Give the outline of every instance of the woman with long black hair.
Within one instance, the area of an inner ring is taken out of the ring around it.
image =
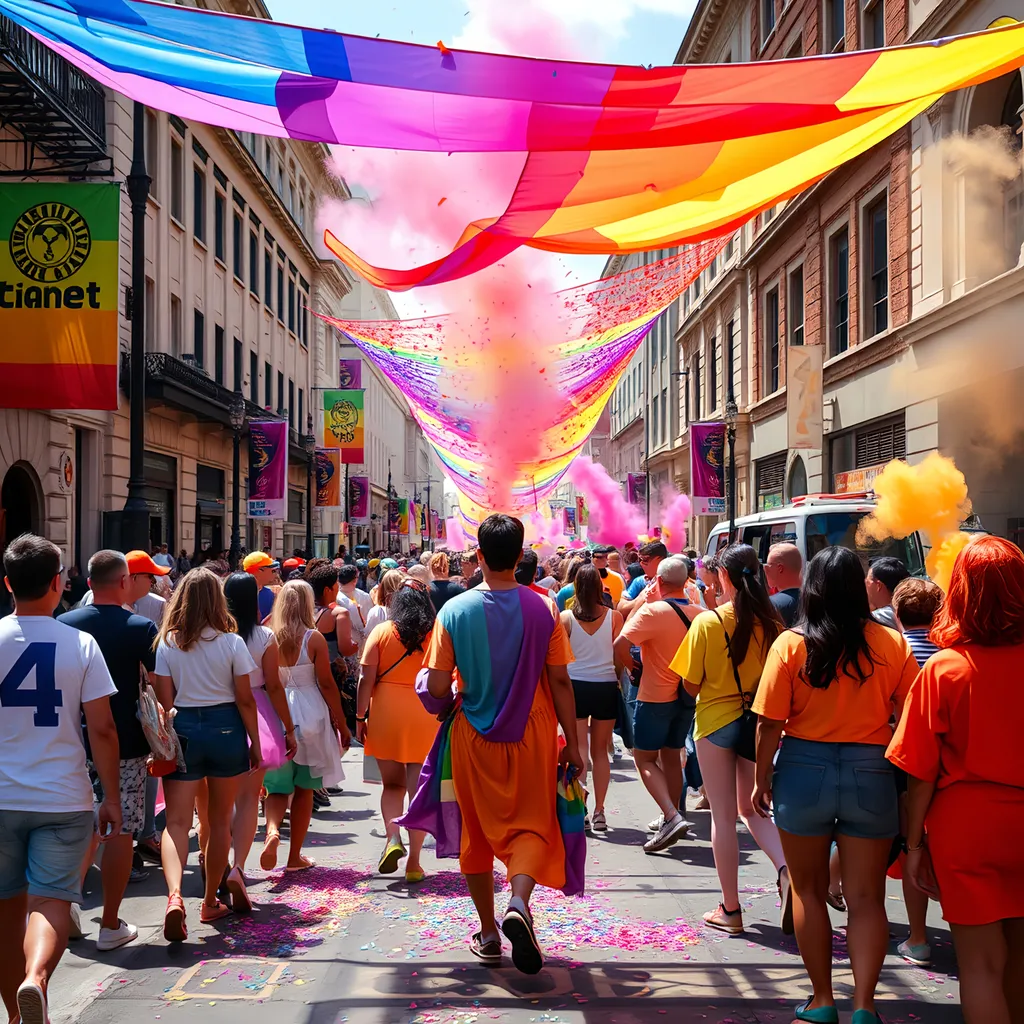
[[[426,711],[415,691],[416,677],[423,664],[427,640],[433,628],[435,615],[426,583],[407,577],[389,600],[390,620],[378,624],[368,637],[363,652],[357,692],[357,736],[365,747],[365,753],[377,759],[382,781],[381,807],[387,840],[377,868],[384,874],[394,873],[406,852],[396,820],[404,811],[407,794],[410,801],[415,794],[423,761],[429,752],[437,732],[438,720]],[[425,833],[411,829],[405,876],[408,883],[418,883],[424,879],[420,858]]]
[[[574,579],[575,597],[572,609],[561,612],[561,621],[567,632],[575,661],[567,667],[575,695],[578,739],[585,766],[579,781],[585,786],[588,769],[592,771],[595,797],[594,813],[590,820],[594,832],[606,832],[605,802],[610,780],[609,749],[619,708],[619,676],[621,668],[614,658],[613,645],[623,625],[623,616],[603,603],[603,585],[599,570],[595,566],[584,563],[577,571]]]
[[[749,710],[772,644],[784,627],[768,595],[758,555],[750,545],[732,544],[718,555],[717,577],[721,599],[713,610],[701,613],[694,620],[671,668],[679,674],[687,691],[696,698],[694,737],[703,781],[712,816],[712,847],[723,900],[703,917],[706,925],[733,935],[743,932],[743,923],[738,890],[739,850],[735,819],[741,817],[753,838],[773,863],[779,876],[783,931],[790,931],[789,887],[786,861],[775,824],[755,813],[751,798],[754,781],[753,719]]]
[[[843,870],[843,893],[848,909],[847,940],[855,985],[853,1024],[878,1024],[873,997],[890,939],[885,909],[885,879],[892,842],[900,829],[896,777],[884,754],[893,734],[891,719],[898,715],[919,667],[903,635],[872,620],[862,563],[854,551],[834,546],[818,553],[806,567],[798,627],[782,634],[770,651],[752,709],[759,715],[754,806],[766,819],[772,804],[792,882],[796,938],[814,993],[796,1009],[796,1020],[832,1024],[838,1021],[832,989],[832,930],[827,908],[830,846],[837,841]]]

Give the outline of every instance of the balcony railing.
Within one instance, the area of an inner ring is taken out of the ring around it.
[[[27,143],[26,171],[30,169],[36,147],[53,163],[57,164],[67,172],[109,159],[106,149],[106,100],[104,90],[90,78],[6,16],[0,16],[0,107],[3,111],[3,120],[17,128]]]

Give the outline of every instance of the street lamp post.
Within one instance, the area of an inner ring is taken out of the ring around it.
[[[303,440],[303,444],[307,457],[306,506],[306,558],[310,560],[313,556],[312,509],[312,485],[313,471],[316,443],[316,438],[313,432],[313,419],[311,413],[307,418],[307,432]]]
[[[736,475],[735,446],[736,428],[739,417],[739,412],[735,399],[731,396],[726,400],[724,417],[727,430],[728,456],[728,502],[729,530],[730,544],[732,541],[735,530],[736,508]]]
[[[229,405],[229,419],[233,434],[232,489],[232,504],[231,537],[229,560],[232,569],[237,569],[241,547],[240,538],[240,445],[241,433],[245,420],[245,400],[239,392],[234,392]]]
[[[131,206],[132,237],[130,375],[130,401],[129,424],[130,433],[128,493],[122,516],[121,543],[124,550],[148,549],[150,544],[149,529],[149,512],[145,494],[145,241],[147,202],[151,180],[147,172],[145,154],[145,106],[135,100],[133,111],[133,156],[127,183]],[[168,542],[173,548],[175,538],[167,537]]]

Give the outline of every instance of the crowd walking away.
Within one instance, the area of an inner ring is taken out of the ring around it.
[[[661,859],[660,872],[700,855],[690,812],[706,811],[718,890],[696,923],[720,939],[749,933],[740,886],[740,829],[750,835],[778,887],[778,930],[794,934],[808,980],[792,1021],[838,1024],[831,914],[845,914],[854,1024],[879,1024],[876,991],[887,954],[923,969],[934,959],[928,908],[948,921],[959,966],[963,1014],[968,1024],[1023,1024],[1024,906],[1015,894],[1024,816],[1024,770],[1014,752],[1020,724],[1012,688],[1024,668],[1024,554],[1008,540],[974,537],[956,557],[947,593],[889,556],[870,559],[844,546],[823,547],[807,562],[787,538],[761,551],[737,542],[702,557],[655,538],[617,548],[560,549],[546,559],[526,544],[523,522],[497,513],[479,523],[473,549],[326,559],[249,552],[234,572],[222,558],[173,557],[169,551],[96,551],[73,588],[55,544],[29,533],[9,541],[3,553],[4,583],[14,609],[0,620],[0,916],[13,953],[0,963],[0,993],[11,1022],[47,1022],[51,979],[70,940],[81,940],[83,888],[97,858],[103,899],[96,932],[77,948],[107,952],[140,940],[140,926],[159,926],[168,944],[196,942],[189,929],[260,911],[251,873],[273,872],[284,895],[318,876],[307,846],[314,815],[352,785],[379,787],[380,844],[363,870],[415,896],[429,876],[456,860],[476,917],[465,938],[466,955],[484,966],[537,974],[545,965],[545,919],[533,917],[537,886],[572,896],[585,890],[589,844],[630,842],[615,816],[626,811],[655,815],[634,855]],[[139,920],[124,896],[147,862],[160,864],[167,889],[162,922]],[[886,877],[901,885],[910,931],[891,941],[886,910]],[[650,808],[624,807],[615,763],[641,781]],[[191,835],[197,835],[202,899],[187,907]]]

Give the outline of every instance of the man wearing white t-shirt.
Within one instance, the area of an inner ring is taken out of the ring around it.
[[[338,568],[339,589],[337,602],[349,612],[352,628],[353,639],[360,643],[356,657],[361,656],[367,633],[365,624],[373,603],[368,593],[357,589],[358,577],[358,569],[354,566],[344,564]]]
[[[6,955],[0,958],[0,992],[11,1020],[47,1022],[47,983],[66,947],[71,921],[71,903],[81,901],[81,866],[94,832],[93,794],[87,770],[81,722],[84,711],[96,769],[107,795],[97,814],[101,842],[120,833],[122,821],[117,734],[108,699],[116,690],[95,638],[51,618],[63,594],[64,574],[59,548],[41,537],[25,533],[8,545],[3,557],[6,586],[14,596],[15,613],[0,622],[0,933],[4,934]]]

